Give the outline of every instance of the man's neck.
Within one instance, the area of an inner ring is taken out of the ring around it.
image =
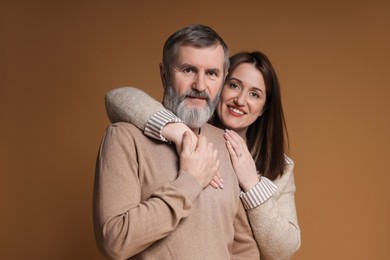
[[[195,135],[199,135],[201,132],[201,128],[191,128],[191,129],[194,133]]]

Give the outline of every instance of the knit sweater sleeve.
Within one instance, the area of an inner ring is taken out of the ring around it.
[[[168,236],[178,225],[181,220],[189,215],[192,208],[192,203],[203,189],[190,174],[179,174],[177,179],[162,186],[154,191],[151,197],[141,202],[141,186],[139,175],[137,155],[133,138],[118,125],[114,124],[108,127],[102,142],[97,160],[94,193],[94,227],[98,245],[103,254],[115,259],[126,259],[140,252],[158,240]]]
[[[295,252],[299,249],[301,241],[300,229],[298,223],[294,197],[296,188],[295,187],[293,168],[293,164],[291,160],[290,161],[283,176],[276,180],[275,183],[278,187],[278,191],[266,201],[255,208],[246,210],[257,243],[261,252],[261,259],[271,260],[272,259],[290,259]]]
[[[161,133],[164,126],[169,123],[177,123],[182,122],[178,117],[169,110],[165,109],[163,105],[141,90],[133,87],[120,87],[122,88],[111,89],[105,96],[106,111],[111,123],[122,121],[131,123],[144,132],[145,135],[154,139],[168,142]]]

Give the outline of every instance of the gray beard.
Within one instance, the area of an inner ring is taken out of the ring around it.
[[[186,125],[192,129],[200,128],[202,126],[207,123],[207,122],[213,114],[216,107],[218,103],[219,99],[220,91],[216,98],[211,102],[209,95],[205,92],[200,92],[196,90],[190,89],[184,94],[178,97],[171,86],[166,86],[164,94],[163,103],[166,108],[171,111],[179,117]],[[185,105],[185,101],[188,95],[189,96],[205,98],[207,102],[206,108],[187,108]]]

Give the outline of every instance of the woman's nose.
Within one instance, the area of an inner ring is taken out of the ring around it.
[[[244,106],[246,101],[246,99],[244,95],[242,94],[244,93],[241,93],[235,97],[234,101],[236,105],[240,106]]]

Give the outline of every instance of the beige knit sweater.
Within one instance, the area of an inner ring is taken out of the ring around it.
[[[215,189],[209,186],[204,189],[190,174],[179,174],[177,154],[173,145],[157,142],[144,136],[140,130],[128,123],[116,123],[107,128],[100,149],[97,162],[94,195],[94,224],[97,243],[103,255],[116,259],[259,259],[259,252],[251,231],[245,211],[239,199],[238,181],[230,164],[224,163],[219,167],[224,181],[224,189]],[[229,160],[228,154],[225,148],[221,130],[207,124],[200,131],[210,140],[215,140],[214,147],[219,150],[218,158],[222,163]]]

